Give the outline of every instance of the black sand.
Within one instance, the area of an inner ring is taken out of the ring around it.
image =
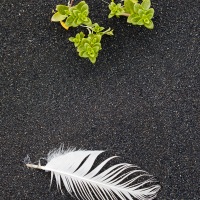
[[[52,149],[58,147],[61,143],[79,148],[98,150],[103,149],[109,150],[109,155],[120,155],[122,161],[135,164],[157,177],[162,187],[157,199],[162,200],[200,200],[199,182],[200,124],[200,73],[198,48],[199,24],[198,1],[171,1],[159,1],[153,0],[152,4],[156,11],[154,20],[156,29],[150,31],[142,27],[135,27],[127,24],[125,18],[107,20],[108,11],[107,5],[100,1],[87,0],[91,11],[90,16],[93,20],[106,27],[110,26],[115,29],[115,37],[105,37],[103,41],[103,48],[94,66],[88,60],[79,58],[73,45],[68,40],[69,36],[74,36],[77,30],[71,28],[67,33],[59,24],[50,22],[52,9],[59,3],[66,3],[65,1],[45,0],[1,0],[0,6],[1,84],[1,134],[0,138],[1,150],[1,163],[0,200],[16,200],[21,199],[36,200],[73,199],[67,195],[63,197],[56,189],[55,182],[49,191],[50,174],[35,170],[27,169],[22,162],[24,158],[28,153],[33,161],[37,161],[40,157],[44,156]]]

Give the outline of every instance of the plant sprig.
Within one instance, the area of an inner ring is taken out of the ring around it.
[[[135,25],[143,25],[147,28],[149,29],[153,29],[154,27],[154,25],[152,19],[154,15],[154,9],[149,7],[151,6],[151,0],[143,0],[141,4],[137,2],[139,1],[137,0],[124,0],[124,4],[120,3],[117,4],[112,0],[110,4],[109,5],[110,13],[108,17],[109,18],[113,17],[114,16],[118,17],[122,16],[126,16],[127,18],[127,22],[132,24]]]
[[[113,35],[113,30],[110,29],[110,28],[104,31],[102,31],[106,28],[102,27],[101,27],[96,23],[90,26],[86,26],[86,29],[87,27],[89,33],[87,37],[84,36],[86,35],[82,32],[78,33],[75,37],[70,37],[69,40],[74,43],[75,48],[76,47],[80,57],[87,58],[93,63],[95,63],[98,56],[99,51],[102,49],[101,44],[101,40],[103,35]]]
[[[82,24],[89,25],[93,24],[92,23],[91,20],[88,16],[89,12],[89,8],[85,1],[81,1],[80,3],[75,6],[58,5],[56,6],[56,10],[57,12],[52,16],[51,21],[56,22],[65,21],[65,25],[68,27],[77,27]]]
[[[77,49],[77,51],[80,57],[87,58],[93,63],[95,63],[98,56],[99,52],[102,48],[101,44],[101,40],[103,35],[107,35],[112,36],[114,31],[109,28],[106,30],[97,23],[92,23],[92,21],[89,17],[89,7],[85,1],[80,1],[77,5],[73,5],[74,0],[70,0],[68,5],[57,5],[56,10],[52,16],[51,21],[56,22],[60,22],[63,28],[67,30],[71,27],[76,27],[80,26],[85,28],[88,30],[88,34],[81,32],[77,33],[75,37],[70,37],[69,40],[74,43],[74,45]],[[151,6],[151,0],[144,0],[140,3],[138,3],[138,0],[123,0],[123,4],[121,3],[116,3],[112,0],[109,5],[110,13],[107,18],[126,16],[127,18],[127,22],[135,25],[144,26],[149,29],[153,29],[154,25],[152,19],[154,15],[154,10]]]
[[[99,26],[98,22],[93,24],[91,19],[88,17],[89,13],[89,8],[85,1],[81,1],[81,2],[74,6],[72,6],[72,1],[70,2],[68,6],[64,5],[57,5],[56,7],[56,11],[53,16],[52,15],[51,21],[56,22],[60,22],[63,27],[68,30],[69,27],[76,27],[81,26],[87,29],[89,33],[88,33],[87,37],[83,32],[77,33],[75,37],[70,37],[69,40],[74,43],[75,47],[76,47],[80,57],[87,58],[93,63],[95,63],[99,52],[102,49],[101,44],[101,40],[103,35],[113,35],[113,30],[109,29],[105,30],[105,28],[100,26]]]

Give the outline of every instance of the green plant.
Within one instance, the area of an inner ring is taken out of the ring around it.
[[[122,16],[126,16],[127,18],[127,22],[132,24],[135,25],[143,25],[147,28],[149,29],[153,29],[154,27],[154,25],[152,19],[154,15],[154,9],[149,7],[151,6],[151,0],[143,0],[141,4],[137,2],[139,1],[137,0],[124,0],[124,4],[120,3],[117,4],[112,0],[110,4],[109,5],[110,13],[108,17],[109,18],[113,17],[114,16],[118,17]]]
[[[74,0],[70,0],[67,6],[65,5],[57,5],[56,10],[52,16],[51,21],[56,22],[60,22],[63,28],[67,30],[71,27],[76,27],[80,26],[85,28],[88,30],[88,34],[86,35],[82,32],[77,33],[75,37],[70,37],[69,40],[74,43],[74,45],[77,49],[77,51],[80,57],[87,58],[93,63],[95,63],[98,56],[99,51],[102,49],[101,44],[101,40],[103,35],[113,35],[113,31],[109,28],[106,30],[97,23],[92,23],[92,21],[89,17],[89,8],[85,1],[80,1],[77,5],[73,5]],[[140,3],[138,3],[138,0],[123,0],[123,4],[121,3],[116,3],[112,0],[109,5],[110,13],[108,17],[109,18],[116,16],[116,17],[125,16],[127,17],[127,22],[136,25],[143,25],[149,29],[153,29],[154,25],[152,19],[154,15],[154,10],[151,6],[151,0],[144,0]]]
[[[63,27],[68,30],[70,26],[71,27],[76,27],[80,26],[85,27],[88,31],[89,32],[87,36],[82,32],[78,33],[75,37],[70,37],[69,40],[74,43],[75,47],[76,47],[80,57],[87,58],[93,63],[95,63],[99,52],[102,48],[101,47],[101,40],[103,35],[113,35],[113,30],[110,29],[110,28],[104,31],[105,28],[100,26],[96,23],[93,24],[90,18],[88,17],[89,13],[89,8],[85,1],[81,1],[81,2],[74,6],[72,6],[73,0],[71,0],[70,4],[68,6],[64,5],[57,5],[56,7],[56,11],[53,16],[52,15],[51,21],[56,22],[60,22]]]
[[[74,43],[75,47],[76,47],[80,57],[87,58],[93,63],[95,63],[98,56],[98,52],[102,49],[101,46],[101,40],[103,35],[113,35],[113,31],[110,28],[105,31],[103,31],[105,27],[101,27],[96,23],[90,26],[86,26],[87,30],[88,28],[89,33],[87,37],[84,36],[86,35],[82,32],[78,33],[75,37],[70,37],[69,40]]]

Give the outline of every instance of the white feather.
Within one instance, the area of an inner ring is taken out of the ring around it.
[[[92,168],[94,163],[96,159],[103,151],[89,151],[69,149],[65,152],[62,147],[52,151],[48,154],[46,166],[34,165],[29,163],[25,164],[29,167],[36,168],[51,172],[51,184],[54,176],[56,180],[57,187],[62,191],[61,186],[61,179],[68,193],[75,196],[79,199],[90,200],[118,200],[116,199],[125,200],[131,200],[135,198],[139,200],[151,200],[157,197],[157,193],[160,189],[160,185],[156,184],[156,180],[145,171],[138,169],[138,167],[130,164],[125,163],[117,164],[103,171],[102,168],[112,159],[117,156],[110,157],[93,169]],[[141,177],[146,177],[147,180],[139,181]],[[127,180],[134,175],[135,175],[133,179]]]

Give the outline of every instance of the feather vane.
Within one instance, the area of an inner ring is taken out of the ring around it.
[[[151,200],[157,197],[157,193],[160,189],[160,185],[156,183],[156,180],[144,170],[140,170],[137,166],[130,164],[124,163],[116,164],[103,171],[102,168],[111,160],[117,157],[116,155],[105,160],[96,167],[94,169],[93,165],[97,158],[104,151],[89,151],[69,149],[65,152],[62,147],[52,151],[48,154],[47,158],[47,162],[46,166],[34,165],[29,163],[25,164],[29,167],[36,168],[51,172],[51,185],[53,180],[53,177],[55,177],[57,187],[62,193],[61,183],[63,182],[64,186],[67,191],[71,196],[75,196],[79,199],[90,200],[118,200],[116,199],[125,200],[131,200],[134,198],[140,200]],[[128,179],[134,175],[134,178]],[[145,178],[145,180],[140,180],[141,178]]]

